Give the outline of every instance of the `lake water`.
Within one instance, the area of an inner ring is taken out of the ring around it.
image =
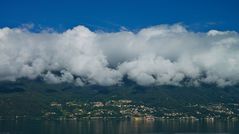
[[[0,120],[0,134],[150,134],[171,133],[232,133],[239,134],[239,121],[205,121],[197,120],[199,121],[171,120],[144,121],[132,121],[111,119],[109,120],[93,120],[71,121],[57,121],[23,120],[19,121],[11,120]]]

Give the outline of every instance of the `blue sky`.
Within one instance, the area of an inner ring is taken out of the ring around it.
[[[227,30],[232,30],[239,31],[239,0],[97,0],[67,0],[63,1],[57,0],[1,0],[0,5],[0,27],[19,27],[25,24],[34,24],[36,28],[44,28],[48,27],[53,28],[58,31],[63,31],[66,29],[71,28],[77,25],[84,25],[93,30],[117,31],[122,27],[132,30],[136,30],[144,27],[148,27],[153,25],[181,23],[185,25],[190,29],[194,31],[206,31],[210,29]]]
[[[89,84],[96,84],[105,86],[121,84],[121,81],[126,77],[140,85],[182,85],[193,85],[197,86],[201,84],[217,84],[217,86],[230,86],[239,84],[239,72],[238,67],[239,63],[239,1],[231,0],[154,0],[126,0],[112,1],[100,0],[96,1],[90,0],[81,1],[39,0],[32,1],[26,0],[0,0],[0,80],[15,80],[21,78],[27,78],[32,79],[40,77],[46,81],[54,83],[67,82],[74,83],[81,86]],[[30,31],[24,30],[1,29],[1,27],[19,28],[32,27]],[[136,34],[129,32],[118,32],[122,29],[127,29],[134,32],[141,31]],[[51,30],[52,29],[60,33],[56,34],[42,32]],[[162,24],[170,24],[168,26],[149,27]],[[238,32],[220,32],[225,30],[233,30]],[[98,32],[93,32],[96,30],[102,30],[108,34]],[[182,25],[172,25],[179,22]],[[56,75],[55,72],[61,73]],[[93,31],[89,31],[86,27]],[[77,25],[84,25],[85,27]],[[61,33],[66,30],[67,32]]]

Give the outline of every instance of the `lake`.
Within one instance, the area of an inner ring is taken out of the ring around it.
[[[69,121],[54,121],[32,120],[0,120],[0,134],[148,134],[171,133],[239,133],[239,121],[226,120],[222,121],[208,120],[157,120],[153,121],[133,120],[124,120],[110,119],[106,120],[100,119],[95,120],[91,120]]]

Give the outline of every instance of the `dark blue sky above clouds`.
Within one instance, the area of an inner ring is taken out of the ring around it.
[[[227,30],[232,30],[239,31],[239,0],[67,0],[63,1],[59,0],[1,0],[0,5],[0,27],[19,27],[28,24],[33,24],[38,28],[53,28],[58,31],[63,31],[66,29],[79,25],[84,25],[93,30],[117,31],[124,27],[131,30],[136,30],[145,27],[162,24],[170,24],[181,23],[194,31],[206,31],[210,29]]]

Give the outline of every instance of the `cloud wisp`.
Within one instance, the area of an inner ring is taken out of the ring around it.
[[[136,33],[129,31],[123,31],[110,33],[102,32],[94,32],[83,26],[78,26],[61,33],[44,31],[39,33],[31,32],[25,29],[17,28],[4,28],[0,29],[0,81],[7,80],[14,81],[20,78],[34,79],[38,77],[50,83],[56,83],[67,82],[82,86],[90,84],[102,85],[104,86],[121,84],[124,76],[140,85],[188,85],[197,86],[202,83],[213,84],[220,86],[227,86],[239,84],[239,33],[232,31],[223,31],[211,30],[205,33],[200,33],[189,31],[179,24],[174,25],[161,25],[142,29]]]

